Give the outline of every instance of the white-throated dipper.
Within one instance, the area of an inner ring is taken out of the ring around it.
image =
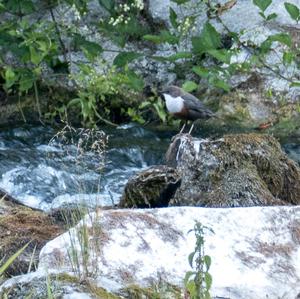
[[[198,119],[208,119],[217,116],[209,109],[197,98],[191,94],[176,86],[167,86],[161,93],[166,103],[167,108],[168,112],[176,117],[181,119],[185,121],[184,125],[180,132],[181,134],[184,129],[186,124],[188,120],[194,121]],[[189,132],[191,134],[194,124],[193,123]]]

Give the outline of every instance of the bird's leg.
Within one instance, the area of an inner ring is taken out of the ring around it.
[[[187,123],[185,120],[185,122],[179,133],[180,135],[184,130],[185,127]]]
[[[194,122],[193,122],[190,129],[188,134],[190,135],[194,127]]]

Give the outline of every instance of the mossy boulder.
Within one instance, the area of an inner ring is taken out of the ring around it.
[[[130,179],[126,185],[122,198],[120,202],[119,207],[124,208],[136,207],[141,208],[151,208],[167,206],[171,198],[173,197],[176,190],[180,184],[180,176],[174,168],[162,165],[158,165],[149,168],[139,173]]]
[[[215,207],[229,207],[248,206],[267,205],[300,204],[300,170],[296,163],[288,158],[282,150],[277,140],[271,136],[251,133],[245,134],[227,135],[220,139],[214,140],[206,140],[194,138],[187,134],[176,136],[171,144],[167,153],[167,163],[175,167],[181,178],[181,186],[177,190],[174,197],[170,202],[169,206],[180,205],[185,205]]]

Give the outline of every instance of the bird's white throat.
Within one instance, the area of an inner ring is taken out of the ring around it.
[[[165,99],[167,108],[170,113],[180,113],[184,106],[184,100],[183,98],[179,96],[180,97],[172,97],[171,95],[167,94],[163,93]]]

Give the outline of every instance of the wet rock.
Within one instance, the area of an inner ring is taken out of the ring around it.
[[[36,121],[38,120],[38,113],[36,109],[33,97],[27,96],[26,98],[21,101],[19,99],[12,97],[6,98],[6,101],[1,102],[1,98],[0,100],[0,125],[11,123],[13,123],[20,122],[25,120]],[[0,96],[1,97],[1,93]]]
[[[63,232],[63,227],[58,224],[55,224],[54,219],[41,211],[32,209],[23,205],[5,198],[5,197],[0,198],[0,261],[4,262],[26,244],[30,243],[25,250],[12,264],[6,271],[6,275],[16,275],[22,273],[27,273],[31,262],[31,272],[37,264],[39,252],[46,242],[54,238]]]
[[[164,209],[98,211],[86,216],[75,228],[51,241],[42,249],[40,256],[39,271],[50,269],[59,273],[73,273],[75,264],[70,258],[69,252],[75,249],[78,259],[78,270],[90,269],[86,274],[85,281],[90,279],[98,286],[117,294],[123,289],[132,285],[143,287],[156,286],[167,283],[182,288],[185,273],[191,269],[188,262],[188,256],[194,249],[196,240],[193,233],[187,233],[198,221],[215,232],[206,230],[204,235],[205,245],[205,253],[213,260],[209,271],[213,279],[211,295],[217,298],[221,297],[234,299],[247,298],[253,299],[274,298],[295,298],[300,291],[300,258],[299,254],[300,236],[299,226],[300,208],[292,206],[286,207],[223,208],[176,207]],[[80,232],[84,228],[87,234],[88,243],[83,247]],[[162,298],[179,298],[177,297],[167,297],[162,295]],[[101,229],[96,235],[95,228]]]
[[[227,135],[220,139],[214,140],[207,140],[192,138],[189,134],[176,136],[167,153],[167,163],[175,167],[181,178],[181,185],[168,205],[185,205],[215,207],[231,207],[265,205],[300,204],[300,170],[296,163],[288,158],[281,148],[279,143],[272,136],[255,134],[247,134]]]
[[[138,208],[143,208],[166,207],[173,196],[176,190],[180,184],[180,177],[174,168],[169,167],[162,165],[158,165],[149,168],[139,173],[130,179],[126,185],[122,198],[120,202],[119,207],[124,208],[129,208],[133,207]]]
[[[156,166],[140,173],[130,180],[126,186],[120,206],[125,207],[155,207],[183,205],[213,207],[233,207],[267,205],[300,204],[300,170],[297,163],[289,159],[281,149],[280,144],[272,136],[251,133],[247,134],[225,135],[223,139],[209,140],[194,138],[187,134],[179,134],[173,140],[166,155],[166,159],[168,167]]]

